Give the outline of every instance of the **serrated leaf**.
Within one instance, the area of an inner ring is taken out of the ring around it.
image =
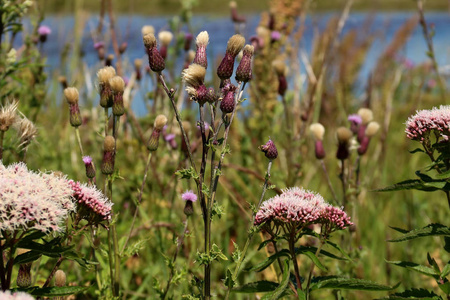
[[[439,276],[439,272],[438,274],[434,269],[427,266],[424,266],[413,262],[401,261],[386,261],[387,263],[395,265],[401,267],[418,272],[425,275],[433,277],[435,276]]]
[[[399,300],[407,299],[412,300],[436,300],[443,299],[438,295],[434,293],[434,292],[423,289],[412,289],[399,293],[392,294],[386,297],[380,299]]]
[[[18,265],[27,263],[32,262],[38,259],[42,256],[42,253],[34,251],[29,251],[27,252],[17,256],[14,260],[14,265]]]
[[[311,291],[319,289],[342,289],[355,290],[378,291],[387,291],[395,289],[397,286],[392,287],[383,284],[379,284],[368,280],[352,278],[348,278],[336,276],[327,276],[323,277],[317,277],[313,278],[312,283],[310,287]]]
[[[389,226],[390,228],[404,234],[408,232],[410,231],[408,230],[396,227],[390,226]]]
[[[433,268],[436,273],[439,274],[441,273],[439,272],[441,272],[439,267],[434,258],[431,257],[429,253],[427,253],[427,259],[429,263]]]
[[[24,289],[14,289],[14,291],[23,291],[34,296],[38,296],[40,297],[44,296],[48,297],[65,296],[77,294],[84,291],[88,289],[90,287],[80,286],[68,286],[64,287],[47,287],[43,288],[37,287],[32,287]]]
[[[441,224],[433,223],[435,224],[430,224],[420,229],[413,230],[396,239],[388,240],[390,242],[400,242],[423,237],[436,236],[450,236],[450,228]]]
[[[450,294],[450,282],[448,281],[444,282],[446,283],[438,284],[438,286],[446,295]]]
[[[450,272],[450,260],[444,267],[440,275],[441,278],[443,278],[447,277],[448,274],[449,276]]]
[[[233,288],[234,287],[236,283],[233,279],[232,276],[232,272],[228,269],[227,268],[226,277],[224,281],[225,286],[229,288]]]
[[[438,188],[431,186],[426,186],[423,181],[422,181],[418,179],[409,179],[411,180],[406,180],[387,187],[373,190],[373,191],[378,192],[384,192],[393,191],[406,190],[413,189],[425,191],[429,192],[438,190],[440,188]]]
[[[286,249],[284,249],[270,256],[260,263],[246,270],[247,271],[253,271],[260,272],[264,270],[268,267],[279,258],[283,257],[287,257],[290,258],[290,255],[288,250]]]
[[[271,300],[280,299],[284,294],[284,293],[288,287],[288,284],[290,279],[290,275],[289,260],[285,260],[284,262],[282,279],[280,283],[276,289],[272,292],[270,292],[262,297],[261,300]]]

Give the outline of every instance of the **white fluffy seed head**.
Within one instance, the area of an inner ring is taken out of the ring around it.
[[[351,130],[345,127],[339,127],[337,130],[337,131],[336,135],[339,142],[348,142],[351,138],[353,134]]]
[[[368,124],[366,129],[365,131],[365,135],[369,137],[371,137],[375,135],[378,131],[380,127],[380,124],[379,126],[378,122],[373,121]]]
[[[233,57],[237,56],[240,51],[241,51],[245,44],[245,39],[242,35],[238,34],[234,35],[229,39],[229,40],[227,44],[227,52],[231,54]]]
[[[199,46],[207,46],[207,45],[209,42],[209,35],[207,31],[203,31],[199,33],[196,38],[196,45]]]
[[[110,79],[116,75],[116,71],[115,71],[114,67],[110,66],[106,66],[98,71],[97,74],[98,79],[100,84],[108,83],[109,79]]]
[[[109,84],[111,88],[114,92],[123,92],[125,87],[125,83],[123,79],[119,76],[114,76],[109,80]]]
[[[64,90],[64,95],[66,99],[69,104],[74,104],[78,103],[79,93],[77,89],[78,88],[73,87],[69,87]]]
[[[149,25],[144,25],[146,26],[143,26],[141,30],[142,34],[142,36],[144,36],[148,34],[154,34],[155,32],[155,30],[153,26]]]
[[[373,114],[372,110],[371,110],[367,108],[362,108],[358,110],[358,115],[360,115],[362,120],[362,123],[365,125],[369,123],[373,118]]]
[[[158,38],[159,40],[162,45],[167,47],[169,45],[173,38],[173,34],[169,31],[161,31],[160,33],[159,31]]]
[[[157,130],[162,130],[165,125],[166,125],[168,120],[166,116],[161,114],[157,116],[154,122],[154,128],[159,129]]]
[[[106,136],[104,140],[104,151],[108,151],[109,152],[114,151],[115,147],[115,141],[114,137],[109,135],[110,136]]]
[[[183,80],[187,86],[191,86],[196,88],[202,84],[203,84],[206,73],[206,69],[202,66],[197,64],[190,64],[189,67],[184,70],[183,69],[182,76]]]
[[[323,140],[324,135],[325,131],[325,129],[323,125],[319,123],[312,123],[309,128],[311,133],[312,133],[313,137],[317,140]]]
[[[156,47],[157,41],[156,43],[156,39],[153,33],[150,33],[143,36],[143,41],[146,48],[152,48]]]

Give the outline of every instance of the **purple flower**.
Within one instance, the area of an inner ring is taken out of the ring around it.
[[[51,34],[52,31],[51,31],[50,27],[49,27],[45,25],[41,25],[38,29],[37,31],[40,36],[46,36],[50,34]]]
[[[94,48],[97,50],[101,48],[104,48],[105,44],[103,41],[99,41],[99,42],[94,43]]]
[[[272,41],[276,41],[280,40],[281,37],[281,33],[278,31],[272,31],[271,34],[271,39]]]
[[[191,190],[189,190],[185,192],[182,195],[182,200],[187,201],[196,202],[197,200],[197,195]]]
[[[168,142],[170,142],[175,139],[176,135],[174,134],[168,134],[165,136],[165,140]]]
[[[82,159],[85,164],[86,165],[91,164],[93,160],[92,157],[88,156],[83,156],[83,157]]]
[[[348,116],[348,121],[352,122],[353,123],[358,124],[358,125],[362,123],[362,119],[360,115],[356,114],[352,114]]]

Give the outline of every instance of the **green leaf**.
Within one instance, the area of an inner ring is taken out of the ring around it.
[[[378,291],[387,291],[395,289],[398,285],[393,287],[381,284],[376,283],[371,281],[362,279],[350,278],[335,276],[327,276],[323,277],[317,277],[313,278],[312,283],[310,287],[311,291],[319,289],[342,289],[355,290]]]
[[[441,278],[443,278],[447,277],[448,274],[449,276],[450,272],[450,260],[444,267],[440,275]]]
[[[396,227],[389,226],[390,228],[404,234],[408,232],[409,232],[409,230],[403,229]]]
[[[38,259],[42,256],[42,253],[34,251],[29,251],[25,253],[17,256],[14,260],[14,265],[18,265],[27,263],[32,262]]]
[[[264,247],[268,244],[274,241],[274,239],[272,238],[267,240],[266,240],[260,243],[260,246],[259,244],[257,251],[258,249],[258,251]]]
[[[66,296],[80,293],[88,289],[90,287],[78,286],[68,286],[66,287],[47,287],[43,288],[37,287],[32,287],[24,289],[12,289],[15,291],[23,291],[30,294],[34,296],[41,296],[53,297],[60,296]]]
[[[337,250],[348,260],[353,261],[347,253],[338,245],[330,241],[326,241],[326,244],[331,246]]]
[[[305,255],[309,258],[310,258],[313,263],[321,270],[325,272],[329,270],[323,265],[315,254],[316,253],[309,250],[303,250],[300,248],[298,252]],[[297,254],[297,251],[296,252]]]
[[[317,251],[317,247],[309,246],[302,246],[296,249],[296,253],[298,254],[303,251],[309,251],[313,253],[316,253]],[[324,250],[320,250],[320,254],[327,257],[338,260],[347,260],[347,258],[337,256],[329,252]]]
[[[279,299],[283,296],[285,292],[288,287],[288,284],[290,279],[290,275],[289,260],[285,260],[284,263],[283,272],[283,276],[281,281],[277,288],[274,291],[267,294],[262,297],[261,300],[272,300]]]
[[[413,230],[408,232],[402,236],[398,238],[390,240],[387,241],[391,242],[398,242],[405,241],[418,238],[432,236],[450,236],[450,228],[441,224],[433,223],[435,224],[430,224],[420,229]]]
[[[439,272],[438,274],[434,269],[427,266],[424,266],[413,262],[401,261],[386,261],[387,263],[395,265],[401,267],[418,272],[425,275],[433,277],[438,276],[439,276]]]
[[[399,293],[392,294],[384,298],[380,298],[382,299],[397,300],[401,300],[405,299],[414,300],[414,299],[419,300],[442,300],[442,298],[438,295],[431,291],[430,291],[423,289],[412,289]]]
[[[59,243],[59,239],[55,239],[55,240],[48,243],[42,244],[32,241],[26,241],[20,240],[22,241],[18,242],[17,247],[20,248],[29,249],[42,254],[43,255],[51,257],[60,257],[64,252],[68,251],[74,247],[75,246],[60,246],[56,244]]]
[[[449,236],[445,236],[444,239],[445,244],[444,245],[444,250],[448,253],[450,253],[450,238]]]
[[[427,253],[427,259],[429,263],[433,268],[436,273],[439,274],[441,273],[440,269],[437,263],[434,258],[431,257],[429,253]]]
[[[287,257],[290,258],[290,255],[288,250],[286,249],[284,249],[270,256],[260,263],[246,270],[247,271],[253,271],[260,272],[264,270],[268,267],[279,258],[283,257]]]
[[[408,152],[412,154],[419,152],[425,153],[425,151],[424,150],[420,148],[417,148]]]
[[[236,284],[237,283],[233,280],[232,275],[232,273],[229,268],[228,270],[227,268],[226,277],[224,281],[225,286],[231,288],[233,288]]]
[[[198,174],[197,174],[192,166],[190,168],[186,169],[179,170],[174,173],[179,176],[183,179],[191,179],[189,178],[197,179],[199,178]]]
[[[427,185],[422,181],[418,179],[409,179],[411,180],[406,180],[387,187],[373,190],[373,191],[378,192],[385,192],[392,191],[405,190],[414,189],[418,190],[427,191],[429,192],[439,190],[439,188],[434,187],[431,185]]]
[[[450,282],[448,280],[444,283],[440,284],[438,284],[439,287],[446,295],[450,294]]]
[[[92,261],[90,261],[84,258],[79,254],[74,251],[68,251],[64,253],[64,257],[65,257],[68,259],[76,261],[80,266],[87,269],[91,269],[93,266],[98,264],[98,262]]]
[[[241,286],[232,289],[233,292],[238,293],[261,293],[274,291],[278,286],[278,283],[269,281],[262,280],[264,281],[259,281],[245,284]]]

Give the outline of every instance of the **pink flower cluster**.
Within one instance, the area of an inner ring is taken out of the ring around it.
[[[103,194],[103,193],[94,187],[70,180],[68,182],[73,191],[73,196],[78,204],[79,213],[82,213],[93,216],[97,220],[109,220],[111,217],[111,208],[113,203],[108,200]],[[92,212],[95,215],[91,215]]]
[[[414,116],[409,117],[406,123],[406,133],[408,138],[412,140],[417,140],[422,142],[429,137],[430,133],[434,131],[442,135],[446,136],[450,135],[450,106],[441,106],[438,108],[434,107],[433,109],[429,110],[423,110],[417,111]]]
[[[307,226],[313,224],[323,224],[332,229],[344,229],[348,226],[353,224],[350,219],[344,211],[325,202],[322,196],[316,193],[301,188],[295,187],[284,190],[282,194],[274,197],[264,202],[255,217],[254,225],[267,224],[271,222],[280,223],[297,223],[297,226]]]
[[[62,224],[70,212],[75,210],[75,206],[71,198],[72,190],[64,177],[59,177],[53,174],[38,173],[28,170],[26,165],[23,163],[12,164],[6,168],[0,161],[0,230],[11,231],[18,229],[22,230],[35,229],[43,232],[58,231],[62,230],[61,224]]]
[[[5,300],[34,300],[35,298],[31,295],[24,292],[15,292],[11,293],[11,291],[7,290],[3,292],[3,291],[0,290],[0,299]]]

